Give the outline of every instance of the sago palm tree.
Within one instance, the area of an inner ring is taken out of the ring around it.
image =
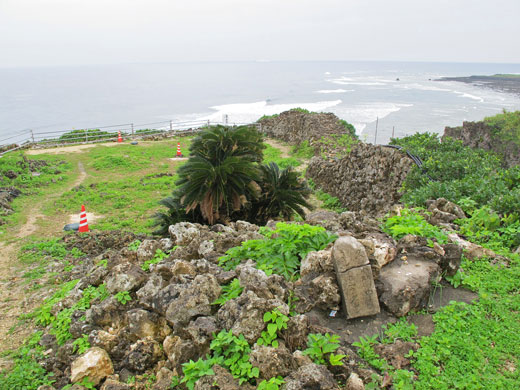
[[[259,177],[259,172],[256,164],[243,158],[231,156],[226,157],[215,165],[212,161],[199,156],[193,156],[178,170],[179,180],[175,183],[178,187],[176,194],[187,213],[199,210],[203,218],[210,224],[217,222],[229,222],[232,213],[239,210],[251,199],[258,196],[259,188],[257,181]]]
[[[293,171],[291,167],[281,170],[275,162],[260,166],[261,176],[260,186],[261,188],[261,195],[252,202],[249,219],[258,224],[262,224],[266,223],[268,219],[280,217],[284,219],[289,220],[295,214],[305,217],[304,207],[311,209],[312,207],[306,200],[311,191],[303,180],[300,180],[297,173]]]

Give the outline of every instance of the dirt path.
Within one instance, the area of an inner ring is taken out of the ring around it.
[[[45,217],[40,213],[42,204],[39,204],[30,209],[28,218],[26,222],[15,235],[16,241],[10,244],[0,243],[0,354],[4,351],[17,348],[31,332],[30,327],[17,327],[12,333],[8,332],[16,323],[19,316],[32,310],[40,303],[46,293],[44,288],[32,294],[24,284],[23,273],[18,260],[17,255],[22,239],[38,231],[37,219]],[[47,198],[46,201],[58,198],[63,193],[81,184],[87,176],[83,164],[78,161],[78,177],[68,188]],[[10,362],[6,359],[0,358],[0,370],[6,367]],[[61,231],[61,225],[55,227],[56,233]]]
[[[271,146],[280,150],[283,158],[287,158],[291,157],[290,154],[291,150],[291,146],[284,144],[277,140],[272,138],[267,138],[266,137],[265,142]]]

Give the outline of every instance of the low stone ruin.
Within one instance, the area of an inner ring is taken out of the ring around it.
[[[329,194],[338,198],[343,206],[352,211],[363,211],[371,215],[383,216],[400,198],[402,185],[407,175],[413,167],[413,161],[404,153],[395,149],[368,144],[358,143],[353,145],[349,154],[344,157],[331,159],[314,156],[311,160],[306,171],[306,177],[313,180],[315,184]]]
[[[126,248],[133,236],[120,236],[113,242],[106,233],[101,238],[74,236],[75,245],[90,255],[81,260],[81,279],[69,296],[51,309],[54,314],[74,304],[87,286],[105,284],[112,296],[101,302],[94,302],[87,311],[73,313],[70,331],[74,339],[87,335],[91,347],[81,355],[74,352],[72,339],[60,346],[48,326],[39,342],[47,349],[44,367],[56,376],[55,390],[75,382],[73,389],[82,389],[78,382],[87,377],[102,390],[120,390],[138,388],[127,383],[132,376],[147,373],[154,376],[152,390],[169,389],[173,375],[182,376],[182,364],[206,356],[213,336],[224,328],[237,336],[242,334],[251,345],[250,363],[259,368],[260,380],[280,376],[285,380],[285,389],[338,389],[338,382],[345,384],[347,389],[362,389],[377,373],[360,359],[350,344],[343,339],[337,352],[348,356],[342,366],[317,365],[303,354],[309,333],[332,333],[325,322],[318,324],[310,320],[308,313],[318,311],[327,315],[333,310],[345,320],[374,315],[382,310],[397,317],[426,307],[434,284],[444,275],[454,275],[460,264],[461,248],[455,244],[428,246],[425,238],[406,236],[397,242],[379,230],[378,222],[360,213],[348,212],[340,214],[326,212],[310,214],[307,223],[325,226],[340,237],[326,249],[308,254],[301,262],[299,281],[291,282],[278,275],[267,275],[249,259],[229,272],[217,265],[218,259],[229,249],[251,239],[264,239],[255,225],[240,221],[227,226],[217,225],[211,227],[188,223],[180,223],[169,227],[170,237],[162,240],[144,239],[135,253]],[[264,314],[275,309],[288,316],[291,309],[296,312],[289,320],[287,329],[282,332],[278,348],[254,344],[265,329]],[[214,376],[201,378],[195,385],[196,390],[211,390],[217,383],[220,389],[254,389],[246,383],[240,385],[226,369],[217,365],[213,367]],[[220,306],[211,304],[220,296],[221,287],[237,277],[243,289],[241,294]],[[157,249],[172,253],[157,264],[151,264],[148,273],[141,268],[143,262],[152,259]],[[113,295],[127,291],[132,299],[123,305]],[[407,351],[417,348],[415,344],[401,347]],[[293,308],[287,304],[293,295]],[[403,367],[407,365],[403,356],[400,361]]]

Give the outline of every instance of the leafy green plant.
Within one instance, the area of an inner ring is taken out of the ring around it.
[[[428,223],[421,214],[412,209],[405,209],[407,208],[401,210],[400,215],[391,216],[386,219],[383,225],[383,230],[394,238],[399,239],[408,234],[435,239],[438,243],[443,244],[448,242],[448,237],[442,230],[435,226]]]
[[[127,291],[120,291],[114,295],[115,299],[120,303],[124,305],[132,300],[132,298],[129,292]]]
[[[292,146],[291,151],[292,155],[297,158],[302,158],[309,159],[313,157],[314,155],[314,149],[307,140],[304,140],[304,141],[296,145]]]
[[[179,383],[184,383],[189,390],[193,390],[196,382],[201,378],[205,376],[211,376],[215,374],[212,368],[216,361],[208,357],[207,355],[206,359],[199,358],[196,362],[192,360],[188,362],[182,364],[184,377]]]
[[[214,358],[219,359],[221,365],[229,369],[232,375],[239,380],[240,384],[258,377],[259,375],[259,370],[257,367],[253,367],[249,361],[250,346],[242,334],[238,337],[233,335],[231,330],[229,331],[222,330],[215,336],[210,345]]]
[[[107,259],[104,259],[100,260],[97,264],[96,262],[96,266],[100,266],[106,268],[108,267],[108,261]]]
[[[141,243],[141,241],[137,239],[133,241],[128,245],[128,249],[131,251],[136,252],[138,249]]]
[[[221,286],[221,295],[211,304],[216,305],[222,305],[228,301],[232,299],[237,298],[242,293],[243,289],[240,285],[239,279],[235,278],[227,285]]]
[[[277,376],[277,377],[270,378],[269,380],[264,380],[260,382],[257,388],[257,390],[279,390],[280,388],[285,382],[281,376]]]
[[[168,254],[162,251],[161,249],[157,249],[153,258],[149,260],[146,260],[141,266],[142,270],[145,271],[149,271],[150,267],[150,265],[159,263],[161,261],[167,257],[168,257]]]
[[[384,325],[382,329],[384,334],[384,336],[381,341],[385,344],[393,343],[398,339],[406,342],[411,341],[417,336],[417,327],[414,323],[410,324],[405,318],[400,318],[397,322]]]
[[[301,261],[310,251],[316,251],[324,249],[329,243],[334,241],[338,237],[327,232],[323,227],[317,226],[288,224],[286,223],[278,223],[275,230],[271,230],[263,228],[259,231],[268,239],[264,240],[250,240],[245,242],[239,247],[229,249],[226,254],[219,259],[219,264],[226,269],[232,269],[238,265],[241,261],[249,259],[256,261],[258,268],[263,270],[268,273],[275,273],[283,276],[287,279],[297,279]]]
[[[264,313],[263,320],[267,325],[267,330],[263,331],[260,338],[256,341],[260,345],[272,346],[277,349],[279,344],[277,340],[278,335],[283,329],[287,329],[287,325],[289,318],[280,312],[278,308],[275,308],[274,310]]]
[[[23,346],[16,351],[9,353],[14,362],[12,367],[5,371],[0,372],[0,383],[2,389],[17,390],[37,390],[40,386],[51,385],[56,381],[53,378],[54,374],[45,370],[38,362],[40,360],[44,358],[44,349],[39,343],[42,333],[40,331],[35,333],[25,342]]]
[[[378,335],[370,336],[360,337],[358,342],[354,342],[352,345],[357,347],[359,356],[362,358],[373,367],[379,370],[388,370],[392,367],[382,358],[375,352],[373,346],[378,343]]]
[[[315,363],[325,365],[327,363],[334,366],[343,364],[342,360],[347,355],[339,354],[332,353],[339,348],[339,335],[331,335],[327,333],[325,335],[321,334],[312,334],[308,334],[307,349],[303,351],[303,355],[308,355]],[[328,363],[327,360],[327,354],[328,356]]]
[[[82,354],[86,352],[90,347],[91,346],[88,340],[88,336],[87,334],[83,334],[80,338],[76,339],[73,343],[73,351],[78,354]]]
[[[327,157],[327,154],[333,152],[336,157],[341,158],[349,155],[353,146],[354,145],[359,142],[356,137],[349,133],[342,134],[333,134],[322,136],[318,142],[320,149],[320,153],[323,158]]]

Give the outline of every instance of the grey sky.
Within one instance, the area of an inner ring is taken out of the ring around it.
[[[401,61],[520,62],[520,45],[519,0],[267,0],[0,0],[0,66],[89,64],[108,63],[234,60],[394,60]]]

